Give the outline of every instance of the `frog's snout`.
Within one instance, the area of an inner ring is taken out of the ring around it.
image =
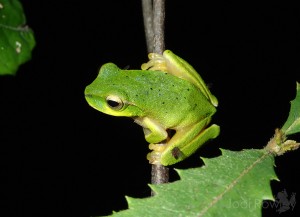
[[[93,95],[88,93],[84,94],[85,96],[85,97],[89,98],[93,98]]]

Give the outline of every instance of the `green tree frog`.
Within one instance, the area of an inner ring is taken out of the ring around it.
[[[218,136],[220,130],[218,125],[213,124],[209,126],[212,116],[216,112],[217,100],[211,93],[198,73],[194,70],[192,66],[169,50],[166,50],[162,55],[150,53],[148,62],[142,65],[142,70],[122,70],[112,63],[107,63],[102,66],[96,79],[89,85],[85,88],[85,97],[89,105],[98,110],[109,115],[130,117],[143,128],[146,141],[150,143],[149,149],[153,151],[146,156],[151,164],[172,165],[188,157],[207,141]]]

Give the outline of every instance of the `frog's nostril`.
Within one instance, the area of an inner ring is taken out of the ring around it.
[[[85,97],[92,98],[93,98],[93,95],[91,94],[85,94]]]

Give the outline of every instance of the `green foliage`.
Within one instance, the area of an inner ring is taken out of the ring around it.
[[[293,134],[298,133],[300,132],[300,85],[297,81],[297,85],[296,87],[297,91],[295,99],[291,101],[291,107],[289,115],[287,120],[281,130],[282,130],[285,135],[289,135]]]
[[[274,137],[270,140],[265,149],[259,150],[245,150],[237,152],[222,150],[222,156],[210,159],[203,159],[205,165],[199,168],[183,170],[177,170],[181,179],[173,183],[150,186],[157,194],[153,197],[142,199],[127,198],[129,209],[115,213],[111,216],[143,216],[147,217],[154,216],[164,216],[169,217],[184,216],[188,217],[215,216],[261,216],[262,200],[273,200],[270,184],[270,180],[278,180],[274,171],[274,156],[280,155],[292,150],[299,148],[300,144],[293,140],[287,140],[287,136],[293,134],[300,132],[300,84],[297,82],[297,93],[295,98],[291,103],[291,107],[288,119],[281,129],[276,129]]]
[[[181,180],[169,184],[149,185],[156,193],[154,197],[143,199],[136,199],[127,197],[129,209],[114,214],[111,216],[142,216],[146,217],[155,216],[173,217],[180,216],[190,217],[213,216],[245,216],[261,216],[262,200],[273,200],[270,184],[270,180],[277,179],[276,175],[273,168],[274,162],[274,156],[265,150],[247,150],[236,152],[222,150],[222,156],[210,159],[203,159],[205,166],[198,168],[183,170],[178,170]]]
[[[4,75],[8,74],[13,75],[15,74],[19,66],[30,59],[31,59],[31,52],[35,45],[35,41],[34,36],[32,31],[26,24],[26,20],[21,3],[17,0],[0,0],[0,75]]]
[[[289,151],[298,149],[300,147],[300,143],[294,140],[287,140],[287,136],[292,134],[299,133],[300,131],[300,85],[298,82],[296,88],[297,90],[295,99],[291,101],[291,107],[288,118],[282,129],[276,129],[274,137],[269,141],[265,149],[274,154],[275,155],[281,155]]]

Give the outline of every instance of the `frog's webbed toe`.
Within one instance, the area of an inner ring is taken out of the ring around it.
[[[159,143],[153,144],[154,143],[150,144],[149,145],[149,149],[155,151],[159,152],[163,152],[166,148],[166,143]]]
[[[153,151],[147,154],[147,159],[148,159],[150,164],[160,164],[161,160],[161,156],[166,147],[166,143],[161,143],[155,144],[151,143],[153,144],[149,144],[149,149]]]
[[[141,65],[141,69],[144,70],[162,71],[167,72],[167,66],[165,58],[164,59],[163,55],[158,54],[154,53],[151,53],[147,56],[149,57],[149,61],[148,62]]]
[[[160,164],[161,158],[161,154],[162,153],[153,151],[147,154],[147,160],[149,160],[149,163],[152,164]]]

